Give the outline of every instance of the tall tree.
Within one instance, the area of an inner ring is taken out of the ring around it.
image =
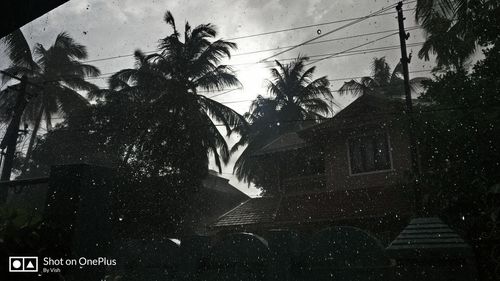
[[[363,94],[379,94],[388,97],[399,97],[404,96],[404,89],[403,70],[400,62],[391,72],[389,64],[385,61],[385,57],[380,58],[374,58],[371,65],[372,76],[367,76],[362,78],[358,81],[354,80],[347,82],[338,90],[341,95],[349,93],[355,95],[355,96]],[[426,78],[420,77],[416,77],[410,80],[410,85],[412,92],[416,92],[421,82],[426,80]]]
[[[96,67],[80,62],[88,57],[86,47],[74,41],[67,33],[63,32],[58,35],[53,45],[47,48],[40,44],[35,44],[33,54],[25,37],[19,29],[3,39],[12,64],[3,71],[18,76],[26,76],[30,82],[42,86],[32,90],[36,91],[29,101],[22,118],[24,122],[32,125],[31,136],[26,155],[26,161],[29,161],[41,124],[45,123],[46,129],[50,131],[54,116],[63,117],[86,107],[88,103],[84,97],[77,92],[78,90],[89,91],[98,89],[95,85],[85,80],[86,77],[98,76],[100,72]],[[15,100],[17,93],[13,91],[4,91],[0,97],[0,109],[4,114],[9,112]],[[2,75],[2,86],[9,82],[13,77],[6,75]]]
[[[256,152],[275,138],[284,133],[300,129],[306,122],[313,124],[329,115],[333,111],[329,103],[334,101],[329,86],[329,82],[326,76],[313,79],[315,67],[304,68],[308,58],[299,56],[296,60],[288,64],[282,64],[276,60],[276,67],[271,70],[271,79],[267,81],[267,88],[269,97],[258,96],[253,102],[249,111],[245,116],[250,125],[246,132],[232,148],[233,153],[243,146],[247,145],[235,164],[234,171],[239,180],[252,181],[258,185],[259,177],[265,176],[261,165],[254,156]]]
[[[212,91],[241,85],[229,66],[221,64],[222,60],[231,56],[231,51],[237,47],[235,43],[220,39],[214,40],[217,35],[215,27],[211,24],[202,24],[192,28],[187,21],[184,27],[183,39],[177,28],[174,18],[168,10],[164,18],[165,22],[174,30],[171,34],[160,40],[159,46],[161,53],[151,58],[154,62],[156,68],[166,80],[165,81],[168,85],[163,93],[157,98],[157,103],[170,110],[174,122],[181,120],[189,130],[193,142],[197,142],[206,153],[210,153],[214,156],[215,162],[221,172],[222,162],[227,163],[230,155],[228,147],[224,137],[218,128],[218,123],[224,127],[228,135],[232,133],[234,128],[243,128],[246,124],[245,119],[234,110],[200,93],[199,90]]]
[[[426,34],[427,39],[419,53],[420,58],[430,59],[430,54],[435,54],[438,65],[438,67],[449,66],[460,69],[470,56],[476,52],[477,45],[485,47],[498,41],[500,30],[500,2],[495,0],[420,0],[417,3],[415,16],[418,23],[422,25]]]

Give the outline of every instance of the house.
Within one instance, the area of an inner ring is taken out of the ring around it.
[[[307,233],[332,225],[348,225],[360,227],[375,234],[383,241],[390,242],[407,223],[413,211],[413,194],[408,182],[411,164],[409,141],[407,134],[407,125],[403,112],[404,107],[401,102],[374,95],[363,95],[327,121],[301,130],[284,134],[263,147],[255,156],[264,161],[272,160],[276,166],[276,174],[273,182],[278,190],[270,196],[251,199],[222,216],[212,225],[213,229],[220,232],[245,231],[259,233],[274,229],[292,229],[300,232]]]
[[[229,183],[229,179],[220,177],[216,171],[209,170],[208,176],[203,180],[203,188],[194,196],[192,204],[196,205],[195,212],[191,214],[191,227],[196,234],[203,235],[211,234],[208,226],[215,222],[220,216],[242,203],[250,199],[250,197]]]

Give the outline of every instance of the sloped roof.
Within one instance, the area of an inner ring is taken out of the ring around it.
[[[405,258],[419,258],[432,256],[437,254],[442,255],[444,254],[449,256],[462,255],[471,255],[470,247],[461,237],[439,218],[435,217],[428,218],[414,218],[409,224],[397,237],[389,246],[387,249],[394,257]]]
[[[327,119],[322,123],[306,126],[294,132],[286,133],[278,137],[259,150],[255,155],[260,155],[293,150],[305,147],[310,144],[305,138],[310,132],[319,131],[326,129],[339,129],[347,127],[355,127],[366,122],[373,122],[385,118],[391,117],[390,115],[397,113],[402,112],[402,101],[387,98],[382,96],[365,94],[359,97],[331,118]]]
[[[297,132],[292,132],[281,135],[262,148],[254,155],[260,155],[267,154],[279,151],[286,151],[293,150],[304,147],[308,144],[306,142],[304,139],[300,138]]]
[[[403,101],[388,98],[383,96],[372,94],[366,94],[359,97],[327,121],[303,130],[299,135],[312,131],[316,131],[331,128],[335,129],[338,128],[351,127],[365,121],[374,121],[382,119],[390,119],[395,114],[403,113]]]
[[[269,223],[273,221],[275,217],[276,212],[276,208],[279,202],[279,199],[274,197],[261,197],[259,198],[253,198],[243,203],[237,207],[222,216],[215,222],[213,226],[217,227],[234,226],[240,226],[245,225]]]
[[[334,221],[372,217],[380,217],[392,215],[401,215],[410,214],[412,205],[405,192],[395,188],[368,188],[343,191],[334,191],[317,193],[293,195],[278,197],[267,197],[251,199],[222,216],[214,223],[212,227],[235,227],[249,225],[287,225],[323,221]]]
[[[210,169],[208,176],[203,181],[203,185],[206,189],[223,193],[229,195],[237,197],[242,201],[249,199],[250,197],[229,183],[229,179],[224,178],[219,176],[217,172]]]

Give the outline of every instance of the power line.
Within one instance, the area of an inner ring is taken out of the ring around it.
[[[242,87],[238,87],[240,88],[230,89],[224,92],[216,94],[210,97],[207,97],[211,99],[218,96],[226,94],[232,92],[236,90],[243,89]]]
[[[297,30],[315,27],[328,25],[361,19],[367,17],[365,16],[363,17],[355,17],[351,18],[320,23],[301,26],[296,27],[265,32],[247,35],[240,36],[226,39],[227,40],[236,40],[261,36],[266,35],[274,34],[284,32]],[[109,57],[81,61],[86,63],[103,61],[122,58],[135,56],[133,54],[125,54],[121,55],[113,56]],[[330,40],[324,40],[317,43],[321,43],[344,39],[350,38],[349,37],[345,38],[342,38]],[[154,53],[159,51],[159,49],[142,52],[145,54],[149,54]],[[383,13],[372,16],[381,16],[395,14],[392,12],[387,13]],[[282,48],[271,49],[267,50],[259,51],[258,52],[270,51],[280,49],[287,48],[289,47],[280,47]],[[415,8],[411,8],[404,11],[410,11],[415,10]],[[406,2],[405,4],[409,4],[417,1]],[[245,54],[236,54],[232,56],[239,56]],[[352,36],[351,38],[360,36]]]
[[[322,54],[310,55],[306,56],[309,58],[329,56],[333,56],[331,58],[343,57],[348,56],[378,52],[388,50],[399,49],[399,45],[390,45],[392,46],[387,46],[372,48],[357,50],[341,51],[343,52]],[[253,62],[236,64],[228,65],[229,66],[238,66],[251,65],[268,63],[272,63],[270,60],[265,62]],[[409,47],[418,46],[423,44],[425,42],[416,42],[408,44]],[[284,58],[276,59],[279,61],[290,61],[298,59],[295,57],[293,58]],[[375,42],[373,41],[364,44],[369,44]],[[353,48],[354,49],[360,47],[359,45]],[[268,68],[272,68],[275,66],[269,66]],[[234,72],[240,71],[239,69]],[[393,35],[395,34],[391,34],[391,36]],[[377,39],[377,41],[381,39]]]
[[[366,77],[368,76],[357,76],[353,77],[346,77],[342,78],[328,79],[330,81],[339,81],[344,80],[357,79]],[[408,73],[417,73],[426,72],[430,72],[433,70],[431,69],[428,69],[424,70],[411,71]]]
[[[303,45],[309,45],[326,43],[331,42],[348,39],[379,34],[383,33],[399,31],[396,29],[391,30],[387,30],[368,33],[354,35],[323,40],[311,42]],[[259,53],[273,51],[288,48],[295,46],[296,45],[289,45],[291,46],[286,46],[268,49],[252,51],[241,53],[237,53],[232,55],[232,57],[249,55]],[[84,63],[95,62],[110,60],[127,57],[134,56],[134,54],[123,54],[125,55],[120,55],[89,60],[83,61]],[[419,26],[413,26],[407,28],[408,31],[422,28]],[[145,54],[149,54],[157,52],[158,50],[144,52]]]
[[[297,30],[309,28],[322,26],[351,21],[363,18],[365,17],[352,17],[354,18],[350,18],[339,20],[337,20],[333,21],[307,25],[290,28],[282,29],[273,31],[265,32],[255,34],[240,36],[226,39],[229,40],[237,40],[255,37],[260,36],[273,34]],[[375,15],[371,17],[389,15],[395,14],[392,12],[388,12],[390,13],[383,13]],[[416,8],[409,8],[411,9],[407,9],[404,11],[409,11],[416,10]],[[406,4],[408,4],[417,1],[407,2]]]
[[[300,47],[311,42],[312,42],[329,35],[333,33],[351,26],[363,21],[369,18],[377,15],[395,7],[396,5],[397,4],[393,4],[389,6],[381,9],[375,12],[369,14],[363,17],[358,18],[357,20],[351,21],[348,23],[332,30],[323,34],[305,41],[301,43],[274,54],[263,59],[260,61],[266,61],[272,58]]]
[[[389,46],[384,46],[380,47],[357,50],[352,50],[344,51],[332,54],[333,53],[319,54],[307,56],[311,58],[314,57],[333,56],[330,58],[335,58],[340,57],[356,55],[365,54],[383,51],[395,49],[399,49],[399,45],[393,45]],[[105,79],[110,78],[114,74],[118,73],[120,71],[104,73],[99,76],[84,78],[84,80],[88,80]],[[267,63],[272,63],[269,61],[267,62],[254,62],[235,64],[230,64],[226,66],[238,66],[253,65]],[[373,41],[368,42],[351,48],[352,49],[358,48],[364,45],[366,45],[382,39],[380,38]],[[416,46],[423,44],[423,42],[417,42],[415,43],[409,43],[408,45],[409,47]],[[63,81],[60,79],[58,80],[50,80],[42,81],[42,83],[45,83]],[[281,58],[280,61],[287,61],[294,60],[297,58]],[[242,69],[233,71],[238,73]],[[209,91],[197,91],[200,92],[211,92]],[[275,66],[269,66],[268,68],[272,68]]]
[[[328,81],[337,81],[346,80],[357,79],[366,77],[368,76],[357,76],[353,77],[348,77],[332,79],[328,79]],[[229,89],[226,91],[212,96],[207,98],[212,98],[226,94],[236,90],[241,90],[244,88],[240,87],[239,88]],[[428,70],[423,70],[411,71],[408,73],[415,73],[430,72],[433,70],[431,69],[426,69]],[[338,92],[338,90],[330,90],[333,92]],[[237,102],[241,102],[239,101],[234,101],[231,103]],[[226,102],[219,102],[224,104]]]
[[[379,51],[389,50],[397,48],[399,49],[399,45],[393,45],[389,46],[385,46],[373,48],[351,51],[344,51],[339,53],[331,54],[333,53],[320,54],[312,55],[308,56],[309,58],[316,57],[328,56],[333,55],[337,56],[339,54],[350,54],[354,55]],[[102,76],[93,77],[85,78],[86,80],[99,79],[104,79],[112,76],[103,76],[106,75],[112,75],[118,72],[112,72],[101,74]],[[226,66],[234,66],[251,65],[267,63],[271,62],[250,62],[248,63],[229,64]],[[425,42],[416,42],[414,43],[409,43],[408,45],[409,47],[421,45]],[[280,58],[279,61],[295,60],[297,58]],[[48,82],[58,81],[60,80],[54,80]],[[238,70],[234,71],[237,72]],[[373,42],[368,42],[371,43]]]
[[[385,39],[394,35],[398,34],[398,32],[395,32],[388,35],[383,36],[365,43],[352,47],[340,52],[332,54],[326,57],[319,59],[316,60],[305,65],[305,66],[309,65],[314,64],[320,61],[331,58],[358,48],[366,45],[371,44],[378,41]]]
[[[394,32],[398,31],[398,29],[390,29],[392,30],[387,30],[375,32],[360,34],[350,36],[340,37],[324,40],[316,41],[305,44],[303,45],[310,45],[326,43],[331,42],[348,39],[361,37],[379,34],[383,33]],[[288,46],[278,47],[274,48],[247,52],[234,54],[232,57],[247,55],[265,52],[273,51],[292,47],[295,45],[290,45]],[[418,26],[415,26],[407,28],[408,31],[417,29],[421,29],[423,27]]]
[[[387,49],[398,48],[400,47],[397,45],[393,45],[391,46],[386,46],[374,48],[365,49],[353,51],[341,52],[343,53],[355,55],[358,53],[371,53],[371,51],[375,51]],[[236,66],[255,65],[268,63],[272,63],[271,61],[268,61],[264,62],[251,62],[243,63],[229,64],[226,66],[232,66],[232,67]],[[98,76],[85,78],[85,80],[104,79],[112,77],[110,76],[104,76],[107,75],[111,75],[117,73],[118,71],[116,72],[105,73]],[[311,55],[307,56],[310,58],[314,57],[318,57],[332,55],[331,53],[327,53],[325,54],[321,54]],[[277,59],[280,61],[287,61],[294,60],[297,58],[295,57],[293,58],[283,58]],[[415,46],[420,45],[424,42],[420,42],[416,43],[410,43],[409,46]],[[54,80],[50,81],[46,81],[49,82],[60,81],[58,80]],[[235,70],[236,73],[240,70]]]

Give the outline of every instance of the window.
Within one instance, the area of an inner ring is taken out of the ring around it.
[[[391,170],[391,162],[389,149],[388,136],[385,134],[374,134],[376,135],[363,136],[350,139],[348,142],[350,170],[351,174],[356,174],[376,171]]]

